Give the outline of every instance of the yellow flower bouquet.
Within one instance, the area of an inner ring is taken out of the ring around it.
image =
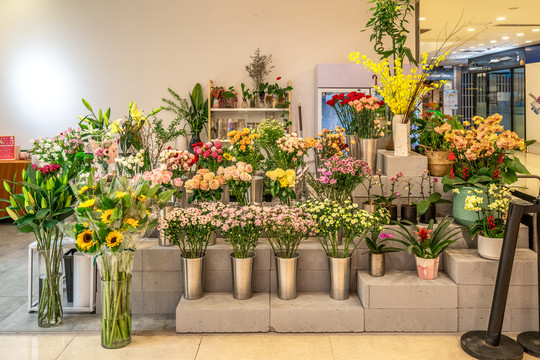
[[[296,199],[296,194],[294,190],[296,182],[296,174],[294,170],[290,169],[284,170],[278,167],[277,169],[266,172],[266,176],[270,179],[270,192],[272,196],[278,196],[281,202],[285,204],[290,205],[290,199]]]

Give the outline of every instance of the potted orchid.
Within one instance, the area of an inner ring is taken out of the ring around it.
[[[330,298],[337,300],[346,300],[349,296],[349,287],[352,255],[361,242],[375,225],[378,214],[370,214],[363,210],[359,209],[357,204],[354,204],[347,200],[343,203],[326,199],[322,201],[314,199],[301,204],[300,207],[306,212],[312,215],[317,224],[317,236],[329,260],[330,274]],[[340,231],[342,234],[343,245],[338,247]]]
[[[220,219],[221,214],[225,207],[222,203],[211,202],[209,203],[201,203],[199,206],[187,208],[176,208],[160,220],[158,228],[164,235],[167,241],[171,242],[178,246],[180,250],[182,266],[184,276],[183,283],[183,294],[185,299],[190,300],[200,299],[204,293],[204,261],[207,248],[216,230],[222,223]]]
[[[439,181],[437,177],[432,177],[428,169],[426,169],[423,173],[421,177],[420,184],[420,192],[422,199],[418,203],[417,207],[418,211],[418,215],[420,215],[419,220],[422,223],[429,223],[429,221],[433,219],[436,224],[436,204],[440,204],[451,203],[447,199],[442,199],[442,195],[438,192],[434,192],[434,185]],[[427,193],[425,190],[425,185],[427,182]]]
[[[430,221],[427,227],[421,227],[415,226],[414,236],[403,223],[397,223],[401,230],[395,230],[403,238],[394,240],[406,245],[409,253],[414,253],[416,260],[418,276],[422,279],[431,280],[437,278],[439,261],[440,254],[452,244],[456,241],[456,236],[461,233],[461,228],[457,227],[450,229],[449,228],[453,220],[447,216],[440,221],[440,222],[434,230],[434,220]],[[414,224],[405,221],[409,226]]]
[[[285,300],[290,300],[297,298],[297,275],[299,254],[298,253],[298,248],[301,242],[311,236],[315,236],[316,232],[317,224],[312,216],[303,209],[279,205],[277,206],[263,208],[263,223],[264,231],[271,246],[276,260],[277,275],[278,283],[278,298]]]
[[[378,183],[381,188],[381,195],[375,195],[376,200],[374,201],[380,206],[386,208],[390,215],[390,221],[397,221],[397,206],[392,203],[396,198],[400,196],[400,193],[395,191],[395,187],[399,179],[403,177],[403,173],[401,172],[397,173],[393,176],[389,177],[388,179],[390,183],[390,190],[388,194],[386,193],[384,184],[382,178],[382,171],[378,170],[377,173],[378,179]]]
[[[228,206],[220,213],[221,229],[224,238],[232,245],[233,251],[231,257],[233,276],[233,297],[238,300],[243,300],[251,298],[252,294],[252,278],[253,262],[255,255],[254,250],[263,226],[262,209],[259,204],[252,204],[247,206]]]
[[[411,196],[412,190],[415,184],[411,177],[403,177],[400,182],[405,183],[405,189],[407,192],[407,202],[401,205],[401,221],[405,220],[414,224],[418,223],[417,222],[417,204],[411,201]]]
[[[370,232],[370,236],[367,236],[365,240],[368,248],[369,258],[369,274],[374,277],[384,276],[385,272],[385,253],[402,251],[402,249],[394,247],[387,246],[387,242],[393,240],[394,235],[391,233],[383,232],[383,226],[389,224],[390,219],[388,211],[384,208],[378,209],[378,215],[375,219],[374,225]]]

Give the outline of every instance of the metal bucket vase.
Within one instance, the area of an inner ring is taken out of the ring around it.
[[[366,162],[374,175],[376,173],[377,145],[378,139],[369,139],[357,138],[356,140],[358,144],[359,155],[359,159]]]
[[[348,150],[348,155],[356,159],[360,159],[360,151],[359,142],[356,136],[354,135],[346,135],[346,139]]]
[[[183,288],[184,298],[188,300],[196,300],[202,298],[204,293],[203,289],[204,287],[204,262],[205,254],[201,257],[195,258],[187,258],[181,257],[182,266],[183,274]]]
[[[248,299],[252,297],[252,284],[253,262],[255,257],[255,253],[250,254],[251,256],[247,258],[238,258],[234,257],[234,253],[231,253],[231,260],[233,276],[233,297],[238,300],[244,300]]]
[[[250,203],[255,203],[262,204],[263,200],[263,190],[264,180],[262,176],[258,176],[256,175],[252,177],[251,184],[248,191],[248,198]]]
[[[452,161],[447,159],[451,153],[450,151],[434,151],[430,148],[425,147],[425,154],[428,159],[428,168],[430,175],[435,176],[439,176],[450,175],[453,166]]]
[[[410,144],[410,123],[403,123],[402,121],[406,115],[394,115],[393,120],[393,131],[394,153],[395,156],[409,156],[411,147]]]
[[[385,253],[371,253],[370,251],[369,256],[369,274],[374,277],[381,277],[385,275]]]
[[[330,297],[335,300],[345,300],[349,298],[350,276],[351,266],[351,262],[352,256],[344,258],[337,258],[328,256],[329,261],[330,277]]]
[[[295,253],[295,257],[291,258],[284,258],[275,256],[276,261],[278,289],[278,297],[283,300],[291,300],[297,298],[297,279],[298,261],[299,255]]]

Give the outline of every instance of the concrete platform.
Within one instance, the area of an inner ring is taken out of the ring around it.
[[[382,170],[383,174],[390,176],[394,176],[397,172],[402,172],[404,176],[417,176],[423,173],[428,167],[428,160],[426,156],[413,152],[411,152],[409,157],[395,156],[393,151],[379,149],[377,153],[377,167]],[[403,166],[405,161],[407,166]]]
[[[538,318],[538,309],[508,309],[507,307],[505,314],[502,330],[504,332],[513,332],[538,331],[539,327]],[[490,313],[490,308],[486,309],[458,309],[459,315],[459,332],[463,332],[475,330],[487,330]]]
[[[456,308],[452,309],[438,309],[434,308],[428,309],[417,308],[417,309],[408,308],[404,309],[365,309],[365,332],[454,332],[458,331],[458,311]]]
[[[273,293],[270,300],[270,322],[271,330],[277,332],[292,332],[296,333],[313,332],[364,332],[364,310],[358,298],[355,293],[351,293],[349,299],[342,301],[334,300],[330,298],[328,293],[317,292],[315,293],[298,293],[298,297],[293,300],[282,300],[277,297],[277,294]]]
[[[255,332],[268,332],[270,329],[269,318],[270,304],[269,293],[254,293],[252,298],[247,300],[235,300],[231,293],[206,293],[200,300],[187,300],[182,297],[176,309],[176,333],[232,333]]]

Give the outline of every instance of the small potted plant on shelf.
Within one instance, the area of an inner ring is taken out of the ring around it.
[[[534,140],[526,141],[520,138],[516,133],[509,130],[504,131],[503,126],[499,124],[502,120],[502,115],[496,114],[483,119],[479,116],[472,117],[472,123],[465,121],[463,123],[464,128],[452,129],[450,125],[446,124],[434,130],[444,134],[445,139],[451,143],[451,150],[450,159],[454,162],[451,174],[444,176],[442,182],[444,186],[444,191],[454,190],[453,210],[452,214],[458,223],[469,226],[477,220],[476,212],[464,209],[465,199],[469,191],[486,186],[492,183],[502,183],[511,184],[517,181],[517,174],[531,174],[514,154],[515,150],[525,151],[527,146],[535,142]]]
[[[288,100],[287,99],[287,93],[292,90],[294,89],[289,85],[283,88],[277,83],[277,81],[281,80],[281,77],[277,77],[276,79],[276,83],[268,86],[268,94],[273,95],[275,95],[276,99],[276,107],[279,108],[286,108],[290,104]]]
[[[232,245],[233,251],[231,255],[233,278],[233,297],[238,300],[244,300],[252,297],[252,283],[253,261],[255,257],[255,249],[262,227],[262,208],[257,204],[253,204],[246,206],[227,206],[221,213],[219,217],[221,224],[220,228],[225,239]]]
[[[381,188],[381,195],[375,195],[376,199],[375,201],[380,207],[384,207],[389,213],[390,221],[397,221],[398,218],[397,213],[397,206],[392,203],[396,198],[400,196],[400,193],[395,191],[396,184],[403,176],[402,172],[396,173],[396,175],[388,178],[390,185],[390,190],[388,195],[386,195],[385,187],[382,178],[382,171],[377,169],[378,183]]]
[[[269,75],[274,67],[271,63],[272,63],[272,55],[261,54],[260,48],[257,48],[253,56],[250,56],[252,60],[245,68],[253,83],[253,87],[254,91],[258,96],[257,98],[261,105],[258,107],[264,107],[265,90],[268,86],[268,83],[264,83],[265,78]]]
[[[367,199],[366,201],[362,203],[362,206],[363,210],[367,211],[370,213],[374,213],[377,209],[377,205],[376,201],[372,199],[371,192],[375,184],[379,184],[377,183],[377,179],[376,177],[371,175],[371,169],[369,169],[369,172],[367,178],[366,176],[367,181],[363,181],[361,184],[364,188],[366,191]]]
[[[241,83],[242,100],[241,107],[241,108],[245,108],[254,107],[254,103],[251,107],[253,95],[252,92],[248,89],[244,83]]]
[[[492,183],[485,189],[476,189],[467,191],[467,196],[465,200],[465,207],[467,210],[476,211],[478,218],[473,224],[469,226],[469,232],[472,237],[477,235],[479,255],[487,259],[498,260],[500,257],[502,245],[506,224],[506,217],[511,199],[511,193],[512,189],[505,185]]]
[[[419,221],[422,223],[429,223],[429,221],[433,219],[436,224],[436,204],[450,203],[450,201],[443,199],[441,194],[437,192],[434,192],[434,184],[439,181],[437,177],[431,177],[428,169],[426,169],[422,175],[420,183],[420,192],[422,199],[418,202],[417,209],[418,209]],[[424,186],[427,182],[427,193]]]
[[[229,108],[234,108],[236,107],[237,99],[237,95],[233,85],[231,86],[226,90],[221,91],[220,96],[219,94],[220,107]]]
[[[456,236],[461,233],[461,228],[457,227],[450,229],[449,228],[453,220],[447,216],[441,220],[437,227],[433,230],[434,224],[434,220],[430,221],[427,227],[419,227],[405,220],[404,223],[414,226],[416,230],[413,235],[403,223],[396,223],[402,230],[395,230],[403,239],[394,239],[407,246],[408,253],[414,253],[416,260],[418,275],[421,279],[430,280],[437,278],[439,261],[440,254],[452,244],[456,241]]]
[[[357,204],[353,204],[348,200],[343,203],[326,199],[322,201],[314,199],[305,202],[299,206],[312,215],[317,223],[318,238],[329,260],[330,276],[330,298],[337,300],[346,300],[349,296],[349,287],[352,255],[362,241],[373,227],[376,221],[377,214],[370,214],[363,210],[359,209]],[[342,236],[343,246],[338,246],[341,231]]]
[[[417,207],[416,203],[410,201],[412,189],[415,185],[410,177],[408,178],[404,178],[400,181],[405,184],[405,189],[407,192],[407,202],[401,205],[401,221],[405,220],[415,224],[417,223]]]
[[[219,108],[220,106],[220,102],[221,94],[224,90],[225,89],[221,86],[212,86],[210,96],[211,94],[211,104],[212,108]]]
[[[172,242],[180,248],[183,273],[183,295],[186,300],[196,300],[201,298],[204,294],[204,261],[207,248],[217,228],[221,223],[219,219],[224,208],[224,204],[213,202],[211,203],[203,203],[196,207],[184,208],[176,208],[165,217],[161,218],[159,224],[158,229],[163,232],[168,241]]]
[[[276,264],[278,284],[278,298],[285,300],[291,300],[297,298],[297,275],[299,254],[298,253],[298,248],[301,242],[311,236],[315,236],[316,232],[317,224],[312,216],[301,208],[289,207],[281,205],[263,208],[263,223],[264,231],[271,246],[276,260]]]
[[[383,231],[383,225],[389,224],[389,215],[386,209],[383,208],[379,210],[379,214],[370,232],[370,236],[367,236],[365,241],[368,248],[369,258],[369,274],[374,277],[380,277],[385,275],[385,254],[391,252],[399,252],[403,249],[387,246],[387,242],[393,240],[394,235]]]

